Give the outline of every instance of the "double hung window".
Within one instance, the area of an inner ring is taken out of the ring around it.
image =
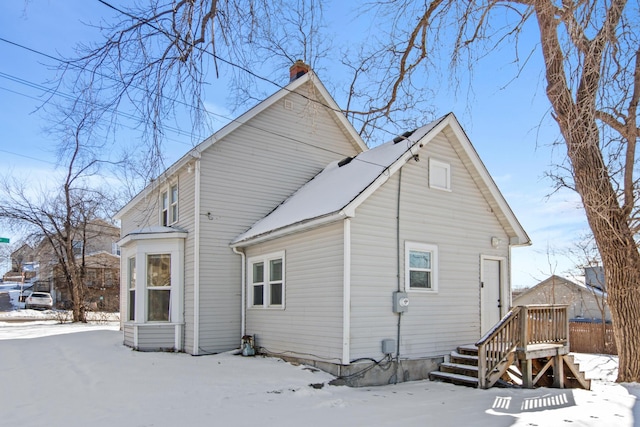
[[[161,211],[161,225],[166,226],[172,225],[178,221],[178,186],[179,185],[175,184],[170,186],[168,190],[161,193],[160,201]]]
[[[249,259],[250,273],[249,289],[250,307],[263,307],[284,308],[285,283],[284,272],[284,253],[278,253],[260,257],[253,258]]]
[[[147,317],[148,321],[169,321],[171,293],[171,254],[147,254],[147,297],[148,295]]]
[[[405,245],[406,261],[405,272],[405,286],[407,290],[432,291],[437,291],[438,281],[437,282],[438,256],[437,246],[429,244],[407,242]]]

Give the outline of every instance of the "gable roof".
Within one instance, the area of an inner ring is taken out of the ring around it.
[[[603,292],[600,288],[586,284],[584,276],[578,276],[564,277],[556,275],[551,275],[551,276],[532,287],[526,290],[514,298],[514,303],[519,299],[536,293],[545,287],[552,285],[571,287],[576,289],[579,291],[587,291],[599,297],[606,297],[606,292]]]
[[[348,138],[357,151],[367,151],[368,147],[341,110],[326,88],[311,69],[305,74],[292,81],[284,87],[223,127],[188,152],[161,174],[158,178],[148,185],[130,201],[116,213],[115,218],[119,219],[134,205],[157,188],[165,183],[167,179],[193,160],[200,158],[202,152],[240,127],[244,125],[259,114],[291,93],[296,93],[326,108],[337,124]],[[311,100],[306,94],[297,91],[307,83],[312,84],[319,99]]]
[[[362,203],[422,148],[442,132],[450,132],[457,152],[474,177],[483,194],[488,201],[503,226],[509,233],[512,245],[525,245],[530,243],[529,237],[517,220],[469,141],[454,115],[450,113],[429,124],[386,143],[359,154],[355,157],[332,163],[268,215],[256,223],[247,231],[239,236],[231,243],[232,247],[244,246],[355,215],[355,209]]]

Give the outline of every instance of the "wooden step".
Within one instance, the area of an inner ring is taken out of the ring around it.
[[[451,353],[450,358],[451,363],[464,364],[469,365],[473,365],[477,366],[478,364],[478,357],[477,355],[473,356],[474,355],[461,354],[455,351]]]
[[[466,376],[478,378],[478,366],[471,365],[467,364],[449,363],[440,363],[440,371],[443,372],[458,374]]]
[[[439,381],[446,382],[458,385],[461,385],[478,388],[478,378],[469,376],[446,372],[435,371],[431,372],[429,376],[431,381]]]
[[[476,356],[478,355],[478,347],[473,344],[468,344],[466,345],[462,345],[457,348],[457,352],[460,354]]]

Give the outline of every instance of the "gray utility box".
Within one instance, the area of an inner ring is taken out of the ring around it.
[[[388,355],[393,354],[396,350],[396,341],[393,339],[383,339],[382,342],[382,353],[386,355]]]
[[[409,299],[407,294],[408,293],[404,292],[397,291],[393,293],[393,313],[403,313],[408,311],[409,303]]]

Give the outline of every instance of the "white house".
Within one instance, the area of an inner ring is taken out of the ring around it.
[[[509,267],[511,247],[529,244],[529,240],[452,113],[368,151],[313,72],[307,72],[195,148],[117,214],[122,223],[122,308],[125,345],[142,350],[171,349],[197,355],[237,349],[243,336],[252,336],[259,351],[303,360],[361,384],[424,378],[456,345],[475,341],[507,312],[511,305]],[[362,365],[372,365],[372,378],[362,379]]]

